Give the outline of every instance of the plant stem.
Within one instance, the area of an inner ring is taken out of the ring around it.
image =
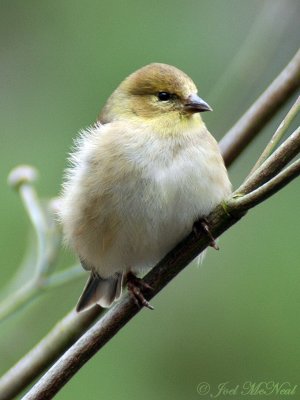
[[[256,135],[276,113],[286,101],[289,98],[300,88],[300,49],[295,56],[261,96],[257,100],[248,110],[227,133],[220,141],[220,148],[224,159],[227,166],[231,164],[245,147],[251,142]]]
[[[256,163],[250,173],[250,175],[262,165],[266,159],[270,156],[281,140],[287,131],[290,125],[294,119],[300,111],[300,95],[294,104],[287,114],[286,116],[274,134],[271,140],[266,147]]]

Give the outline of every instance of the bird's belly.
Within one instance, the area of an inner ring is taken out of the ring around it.
[[[228,179],[225,170],[216,171],[212,174],[211,167],[200,159],[178,160],[167,168],[161,168],[151,165],[147,173],[137,181],[125,186],[119,195],[122,200],[119,205],[118,214],[124,217],[115,248],[111,250],[120,256],[125,269],[131,269],[135,271],[153,266],[157,262],[191,231],[193,224],[198,218],[206,216],[225,196],[225,188],[220,180],[214,179],[214,173],[226,174],[225,178]]]

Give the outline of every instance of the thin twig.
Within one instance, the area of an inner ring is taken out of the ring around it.
[[[264,201],[268,198],[273,195],[280,190],[294,179],[300,175],[300,159],[299,159],[290,165],[276,176],[261,186],[249,193],[241,197],[233,197],[234,200],[227,203],[227,211],[231,213],[231,206],[234,210],[237,206],[241,210],[246,211]]]
[[[86,312],[79,314],[73,310],[49,332],[47,336],[40,342],[12,368],[1,378],[0,400],[12,399],[26,387],[28,383],[35,379],[44,369],[46,365],[50,365],[64,352],[66,348],[73,344],[101,313],[102,309],[96,306]],[[20,375],[20,370],[23,373]]]
[[[85,273],[81,265],[77,264],[76,265],[69,267],[62,271],[53,274],[48,277],[45,281],[44,288],[47,290],[64,285],[73,281],[79,278],[85,277]]]
[[[251,142],[256,135],[276,113],[280,108],[293,94],[300,86],[300,49],[290,62],[275,80],[271,84],[268,88],[259,98],[237,122],[222,139],[220,142],[220,147],[227,166],[231,164],[245,147]]]
[[[0,324],[7,318],[23,307],[36,297],[42,294],[45,290],[49,290],[69,283],[84,276],[84,271],[80,265],[76,265],[65,270],[53,274],[48,277],[46,277],[42,280],[31,279],[10,295],[6,297],[1,301],[0,306]]]
[[[35,280],[31,280],[23,285],[17,290],[10,295],[3,299],[0,305],[0,322],[2,322],[8,317],[14,313],[31,300],[36,296],[40,289],[36,284]]]
[[[56,262],[61,244],[61,233],[53,215],[52,200],[46,204],[50,207],[45,207],[40,200],[33,185],[37,176],[37,172],[33,167],[21,165],[13,169],[9,175],[8,180],[9,184],[18,191],[24,206],[37,236],[37,257],[34,253],[36,260],[32,260],[31,264],[31,271],[29,280],[21,285],[15,290],[4,296],[0,304],[0,324],[8,317],[9,317],[47,289],[65,284],[76,279],[84,274],[83,270],[78,265],[56,273],[51,273]],[[19,269],[23,269],[23,263]]]
[[[248,177],[238,190],[240,194],[245,194],[249,193],[257,188],[266,182],[277,174],[283,168],[299,153],[300,149],[300,126],[296,131],[291,134],[288,138],[253,174]]]
[[[294,119],[300,111],[300,95],[296,101],[283,120],[276,131],[268,144],[252,169],[250,175],[262,165],[266,159],[270,156],[281,140],[287,131],[290,125]]]

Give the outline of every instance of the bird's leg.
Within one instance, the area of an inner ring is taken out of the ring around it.
[[[152,310],[155,309],[150,304],[145,298],[142,291],[145,289],[150,290],[148,289],[152,290],[152,287],[141,279],[137,277],[131,272],[129,272],[126,277],[128,291],[131,293],[136,304],[140,307],[140,306],[144,306]]]
[[[215,250],[219,250],[219,247],[216,242],[210,231],[208,223],[206,218],[202,218],[200,219],[194,223],[193,228],[193,230],[197,236],[199,234],[202,232],[203,232],[209,237],[210,241],[209,245],[215,249]]]

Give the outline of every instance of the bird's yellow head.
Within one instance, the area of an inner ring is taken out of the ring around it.
[[[150,122],[153,121],[157,124],[166,125],[166,123],[172,124],[176,121],[190,120],[194,117],[196,113],[212,110],[208,104],[197,95],[197,89],[190,77],[180,70],[170,65],[159,63],[152,63],[138,70],[126,78],[113,93],[108,100],[99,117],[100,123],[108,123],[116,120],[141,118]]]

